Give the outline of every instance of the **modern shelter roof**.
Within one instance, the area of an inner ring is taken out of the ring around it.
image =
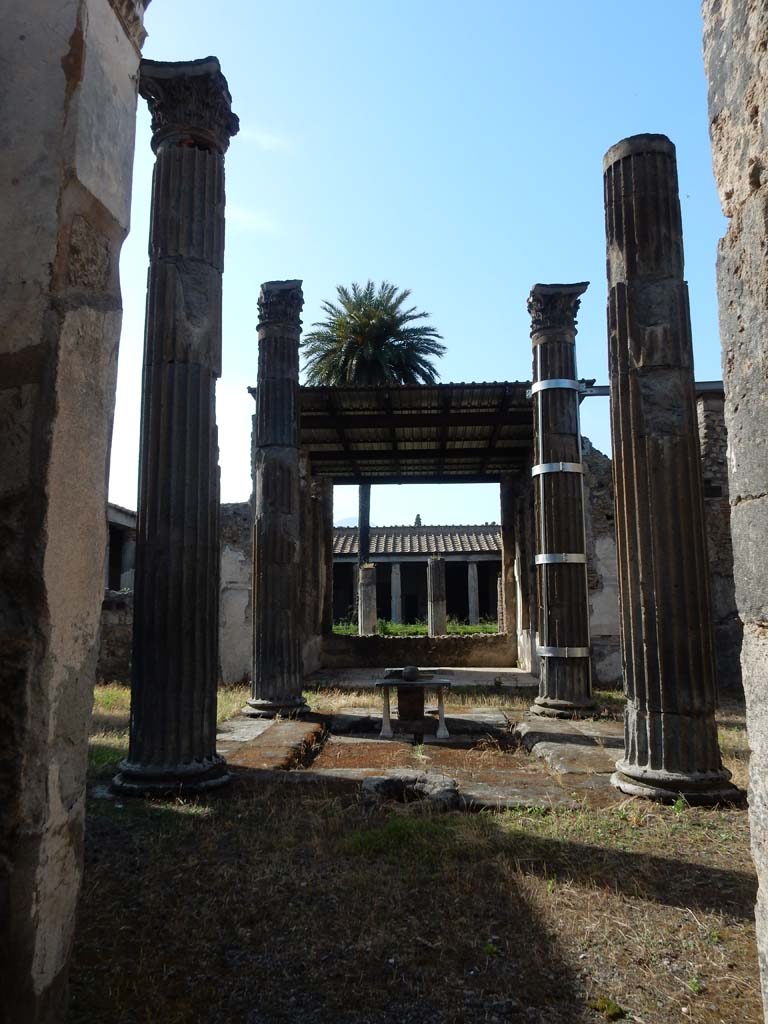
[[[497,524],[479,525],[451,525],[370,527],[370,556],[385,555],[438,555],[463,554],[467,555],[488,554],[501,554],[501,530]],[[334,527],[333,548],[334,556],[358,556],[358,527]]]
[[[300,444],[310,455],[313,473],[333,479],[334,483],[497,482],[503,474],[520,474],[530,457],[533,434],[532,402],[525,395],[531,383],[516,381],[487,383],[457,383],[379,387],[328,387],[304,386],[300,388]]]

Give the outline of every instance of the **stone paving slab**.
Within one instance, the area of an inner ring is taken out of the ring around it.
[[[551,769],[559,774],[612,774],[615,770],[615,764],[623,755],[623,725],[617,722],[582,720],[575,721],[543,718],[539,716],[527,716],[513,727],[513,734],[531,754],[544,760]]]
[[[307,752],[320,743],[325,731],[324,723],[286,720],[248,720],[256,725],[266,721],[266,726],[249,734],[249,730],[244,727],[241,719],[233,719],[225,725],[236,723],[231,731],[221,730],[217,737],[217,751],[224,755],[231,768],[287,771],[298,766]]]

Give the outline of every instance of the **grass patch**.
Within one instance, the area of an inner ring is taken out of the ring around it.
[[[89,800],[86,824],[85,872],[72,972],[68,1024],[137,1023],[161,1020],[166,1024],[404,1024],[502,1024],[595,1024],[615,1018],[659,1024],[682,1019],[704,1024],[762,1024],[753,916],[756,887],[745,809],[671,808],[629,798],[608,808],[537,809],[491,814],[432,813],[422,802],[370,811],[353,796],[295,786],[241,782],[206,799]],[[116,716],[111,727],[93,735],[93,757],[105,772],[119,755],[125,733],[116,717],[127,712],[127,691],[97,688],[95,711]],[[747,763],[742,709],[727,707],[719,713],[725,763]],[[457,708],[484,703],[523,709],[530,700],[486,689],[466,688],[451,694]],[[376,704],[371,690],[306,693],[317,707]],[[219,693],[222,718],[242,707],[248,689],[232,687]],[[531,771],[547,769],[531,760]]]
[[[119,763],[128,753],[130,710],[130,685],[111,682],[95,685],[91,730],[88,754],[88,776],[91,781],[109,779],[117,772]],[[220,722],[232,717],[240,711],[250,693],[250,688],[242,683],[219,687],[217,707],[217,721]]]
[[[412,623],[397,623],[384,619],[379,619],[377,623],[377,631],[379,635],[385,636],[404,637],[427,636],[428,632],[427,622],[419,621]],[[463,635],[494,634],[498,632],[498,625],[496,620],[484,620],[477,624],[470,624],[451,617],[447,623],[447,634],[452,635]],[[357,623],[346,621],[334,623],[333,628],[334,635],[358,636],[358,628]]]
[[[360,855],[372,859],[383,859],[398,865],[405,857],[424,866],[433,864],[436,857],[441,858],[444,854],[443,847],[455,831],[455,818],[429,816],[401,816],[389,816],[385,821],[372,827],[351,832],[340,845],[340,853]]]
[[[531,695],[521,695],[503,687],[468,686],[464,687],[453,687],[446,692],[446,710],[450,713],[473,707],[497,707],[503,710],[512,711],[522,714],[531,704]],[[305,690],[304,697],[313,712],[333,714],[351,707],[369,707],[380,714],[381,704],[381,695],[373,689],[330,688],[319,687]],[[433,691],[427,691],[426,699],[434,701],[436,696]]]
[[[107,1005],[111,1020],[187,1024],[311,1021],[315,1024],[393,1024],[414,1020],[448,1024],[535,1020],[568,1024],[599,1024],[613,1003],[633,1019],[655,1024],[687,1018],[701,1024],[757,1024],[762,1021],[752,914],[755,888],[745,811],[694,809],[684,813],[631,800],[605,811],[555,810],[548,813],[430,814],[420,803],[375,812],[329,793],[266,785],[234,787],[209,800],[91,801],[88,808],[85,877],[73,967],[69,1024],[103,1024]]]

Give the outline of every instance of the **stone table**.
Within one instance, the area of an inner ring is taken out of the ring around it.
[[[386,669],[384,680],[375,683],[375,688],[383,693],[383,711],[380,738],[393,738],[393,731],[391,717],[390,692],[392,688],[397,689],[398,699],[398,719],[400,723],[423,727],[429,720],[425,718],[424,703],[425,692],[429,688],[436,688],[438,701],[438,723],[436,733],[438,739],[449,739],[449,733],[445,723],[444,690],[452,685],[448,679],[434,677],[432,673],[422,673],[414,666],[407,666],[402,669]],[[423,739],[423,732],[416,728],[412,730],[418,743]]]

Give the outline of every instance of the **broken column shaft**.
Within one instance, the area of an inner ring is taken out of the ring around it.
[[[531,711],[550,717],[571,717],[592,708],[590,658],[589,611],[587,588],[579,402],[575,352],[576,316],[587,283],[564,285],[535,285],[528,299],[534,357],[534,448],[536,462],[532,468],[536,497],[536,515],[538,602],[540,677],[539,692]]]
[[[113,783],[120,791],[135,793],[213,787],[228,779],[224,759],[216,754],[216,712],[218,669],[219,534],[219,476],[214,384],[221,371],[221,294],[224,247],[224,154],[238,126],[227,87],[215,57],[199,61],[175,63],[141,61],[139,90],[152,111],[152,145],[157,157],[153,180],[149,278],[145,342],[135,588],[130,741],[128,756]]]
[[[259,350],[254,462],[253,603],[254,627],[254,647],[252,693],[244,712],[263,717],[300,712],[307,708],[302,695],[301,617],[300,472],[299,441],[299,348],[303,299],[301,281],[273,281],[262,285],[258,301],[259,315],[258,332]]]
[[[711,803],[737,795],[721,762],[714,716],[716,699],[715,674],[687,286],[683,278],[683,248],[675,149],[664,135],[638,135],[616,144],[604,157],[607,252],[609,361],[623,667],[627,700],[625,715],[625,756],[611,782],[626,793],[671,801],[681,794],[690,802]]]

